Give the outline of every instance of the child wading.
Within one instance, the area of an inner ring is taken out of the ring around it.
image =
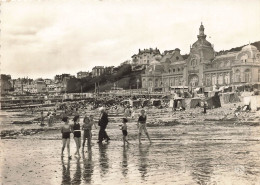
[[[81,133],[79,121],[79,116],[75,116],[73,119],[74,123],[72,128],[74,136],[74,138],[76,145],[77,151],[76,149],[75,155],[81,156],[80,155],[79,151],[81,144]]]
[[[127,129],[127,125],[125,124],[129,121],[125,118],[122,119],[123,126],[122,124],[121,128],[123,135],[123,140],[124,146],[125,146],[126,141],[128,145],[129,144],[127,136],[128,134]]]
[[[68,125],[69,120],[68,117],[64,117],[63,119],[62,117],[62,121],[66,124],[65,125],[61,127],[62,139],[63,144],[62,149],[61,155],[63,158],[63,153],[66,145],[67,143],[68,158],[71,159],[70,152],[70,138],[71,128],[69,124]]]
[[[97,128],[96,125],[93,119],[93,115],[90,115],[90,117],[85,116],[83,123],[84,121],[84,123],[82,127],[82,130],[84,130],[83,142],[82,149],[83,151],[84,149],[86,139],[88,140],[87,145],[88,143],[88,147],[92,147],[91,146],[92,133],[91,132],[93,124],[97,130]]]
[[[141,135],[143,131],[144,131],[147,136],[147,137],[149,140],[151,144],[151,140],[148,133],[146,126],[147,115],[145,115],[145,110],[142,109],[141,111],[141,115],[140,115],[138,120],[137,125],[139,129],[139,144],[141,144]]]

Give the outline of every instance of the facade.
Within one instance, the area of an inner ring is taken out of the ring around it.
[[[77,78],[82,79],[83,78],[85,78],[91,75],[90,74],[89,72],[85,72],[81,71],[77,73]]]
[[[10,75],[1,74],[1,76],[0,74],[1,78],[0,81],[1,79],[0,86],[1,94],[5,94],[9,92],[12,88],[11,77]]]
[[[156,59],[161,57],[161,55],[160,50],[156,48],[154,49],[150,48],[150,49],[139,50],[138,54],[136,54],[131,57],[132,59],[132,65],[135,66],[139,65],[143,65],[147,66],[151,64],[150,63]]]
[[[102,76],[100,75],[104,74],[105,70],[104,66],[95,66],[92,70],[92,77]]]
[[[243,85],[244,84],[255,84],[260,82],[260,53],[255,46],[249,44],[241,49],[243,50],[236,52],[231,52],[219,55],[215,52],[211,43],[206,40],[206,36],[204,33],[204,27],[201,23],[199,30],[198,40],[192,45],[188,58],[184,60],[180,54],[180,50],[178,49],[164,52],[162,58],[159,60],[155,60],[150,63],[142,77],[142,87],[150,91],[158,91],[169,92],[173,86],[178,86],[189,87],[190,90],[200,87],[205,87],[206,90],[212,90],[214,86],[230,86],[234,87]]]

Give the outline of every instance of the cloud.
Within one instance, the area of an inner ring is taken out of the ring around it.
[[[151,2],[147,0],[134,1],[59,1],[51,1],[6,3],[2,5],[2,72],[11,74],[15,77],[23,76],[38,77],[52,77],[56,74],[61,73],[68,73],[75,74],[79,71],[89,70],[96,65],[117,65],[126,60],[131,58],[133,54],[137,53],[139,48],[143,48],[158,47],[161,51],[171,49],[179,48],[183,54],[189,53],[189,45],[196,41],[200,22],[202,21],[205,27],[205,33],[209,36],[208,40],[215,45],[216,50],[228,49],[248,43],[249,40],[253,42],[260,39],[260,24],[258,20],[260,16],[259,9],[260,2],[256,0],[248,1],[223,0],[211,2],[203,0],[193,2],[186,0],[182,1],[178,0],[174,1],[167,0],[155,1]]]

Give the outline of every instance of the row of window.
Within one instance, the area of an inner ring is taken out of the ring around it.
[[[168,73],[171,73],[180,72],[184,70],[183,66],[182,68],[178,68],[174,69],[176,68],[171,69],[171,67],[168,71]]]

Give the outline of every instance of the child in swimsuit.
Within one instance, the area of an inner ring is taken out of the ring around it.
[[[137,124],[139,131],[139,144],[141,144],[141,135],[143,131],[144,131],[147,136],[147,137],[149,140],[151,144],[151,140],[148,133],[146,126],[147,115],[145,115],[145,111],[143,108],[141,111],[141,114],[138,120]]]
[[[83,140],[83,144],[82,149],[83,151],[84,149],[86,139],[88,139],[88,147],[92,146],[91,145],[92,133],[91,134],[92,127],[94,124],[95,128],[97,128],[95,123],[93,119],[93,115],[90,115],[90,117],[85,116],[83,123],[84,121],[84,123],[82,127],[82,130],[84,130]]]
[[[70,152],[70,138],[71,128],[69,124],[68,125],[69,121],[68,117],[64,117],[63,119],[62,117],[62,121],[66,124],[65,125],[61,127],[62,139],[63,144],[62,149],[61,156],[63,156],[63,153],[66,145],[67,143],[68,158],[71,159]]]
[[[72,128],[74,136],[74,138],[76,145],[77,151],[76,149],[75,155],[78,155],[80,158],[79,148],[80,150],[81,142],[81,133],[79,121],[79,116],[75,116],[73,119],[74,123]]]
[[[123,118],[122,122],[123,124],[121,127],[121,128],[123,135],[123,140],[124,146],[125,146],[126,141],[128,145],[129,144],[127,136],[128,134],[127,130],[127,126],[126,123],[128,122],[127,118]]]

